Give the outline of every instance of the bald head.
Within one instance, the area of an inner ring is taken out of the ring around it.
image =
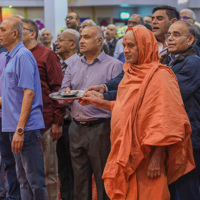
[[[0,24],[0,37],[1,45],[3,45],[10,51],[15,46],[22,40],[23,28],[23,22],[22,24],[21,20],[14,18],[9,18],[5,20]]]
[[[20,20],[25,18],[24,17],[18,14],[14,15],[10,18],[16,18]]]
[[[53,39],[53,37],[50,30],[44,30],[42,33],[41,37],[42,39],[42,43],[45,44],[51,44],[51,42]]]
[[[88,26],[84,28],[81,34],[81,39],[79,43],[80,45],[80,52],[82,53],[87,57],[86,55],[99,55],[101,51],[103,44],[103,32],[100,27],[94,26]]]
[[[96,24],[93,20],[89,19],[87,19],[83,21],[80,26],[79,32],[81,33],[83,29],[87,26],[96,26]]]
[[[117,27],[113,24],[109,24],[105,33],[105,37],[107,42],[111,41],[113,39],[117,36]]]

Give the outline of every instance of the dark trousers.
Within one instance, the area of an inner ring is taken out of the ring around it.
[[[169,189],[171,197],[171,200],[200,200],[200,184],[199,180],[200,176],[200,150],[193,150],[196,167],[195,169],[181,177],[176,181],[173,183],[169,185]]]
[[[103,171],[110,151],[110,121],[109,119],[104,122],[94,125],[90,126],[86,126],[80,125],[73,121],[71,122],[69,130],[70,152],[71,154],[72,164],[74,172],[74,200],[92,200],[92,173],[94,173],[95,180],[97,188],[97,196],[98,200],[105,200],[109,199],[105,193],[104,184],[102,178]]]
[[[2,160],[2,164],[4,168],[6,177],[7,199],[10,200],[21,200],[20,190],[20,186],[18,180],[17,181],[16,169],[15,160],[13,154],[11,150],[11,143],[9,137],[9,133],[5,133],[1,132],[1,118],[0,121],[0,149]]]
[[[65,121],[65,123],[63,126],[63,133],[62,137],[58,140],[56,149],[57,153],[58,161],[58,173],[61,185],[60,186],[61,199],[64,200],[73,200],[73,168],[72,168],[70,152],[69,147],[69,136],[68,132],[69,126],[71,121],[69,120],[67,121]]]

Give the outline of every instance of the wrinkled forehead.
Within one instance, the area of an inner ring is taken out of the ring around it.
[[[11,23],[12,25],[11,20],[6,19],[6,20],[3,21],[0,25],[1,28],[11,28],[12,27]]]
[[[123,40],[123,43],[124,45],[128,43],[132,43],[136,44],[136,39],[134,34],[132,30],[129,30],[129,31],[125,33]]]
[[[169,28],[168,32],[172,33],[170,32],[176,32],[184,34],[187,34],[189,31],[189,27],[188,29],[187,25],[180,21],[173,23]]]

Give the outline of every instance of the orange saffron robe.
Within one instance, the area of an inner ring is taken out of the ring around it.
[[[158,55],[156,41],[152,33],[140,27],[132,28],[137,42],[139,52],[138,65],[125,63],[124,68],[125,75],[118,87],[117,102],[111,102],[112,117],[111,120],[111,150],[104,171],[103,176],[106,192],[111,200],[169,200],[170,196],[168,188],[168,185],[176,180],[181,176],[191,171],[195,167],[190,136],[191,132],[191,128],[189,120],[185,111],[179,88],[176,77],[170,68],[159,63],[160,59]],[[164,153],[161,165],[161,176],[153,179],[148,178],[147,173],[147,169],[153,146],[166,146],[166,152]]]

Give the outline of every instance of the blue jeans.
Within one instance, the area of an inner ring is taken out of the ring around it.
[[[46,186],[45,183],[44,163],[43,156],[43,151],[41,141],[41,134],[40,130],[34,130],[30,131],[25,131],[24,134],[24,140],[23,149],[19,152],[21,153],[13,153],[15,158],[16,163],[16,167],[17,177],[20,184],[20,186],[21,196],[22,200],[46,200],[48,199]],[[9,133],[10,139],[10,141],[12,141],[14,133]]]
[[[0,153],[0,198],[3,198],[5,196],[6,188],[5,190],[4,176],[4,171],[1,160],[1,151]]]
[[[11,150],[11,145],[8,133],[1,132],[1,117],[0,120],[0,148],[2,160],[2,166],[4,167],[6,178],[6,179],[7,198],[5,198],[8,200],[21,200],[20,191],[20,186],[16,175],[15,160],[13,154]]]

